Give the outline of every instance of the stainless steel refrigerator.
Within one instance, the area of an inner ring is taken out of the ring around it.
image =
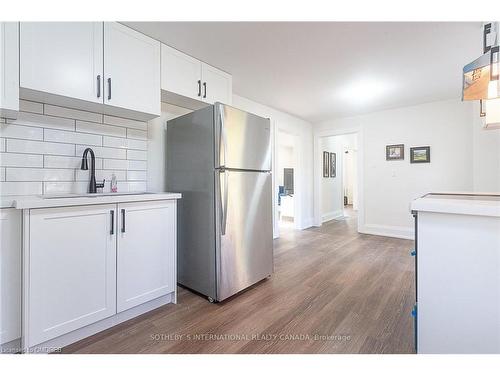
[[[272,274],[273,270],[271,147],[270,120],[220,103],[212,105],[171,120],[167,124],[166,150],[167,166],[166,178],[168,191],[182,192],[182,198],[178,204],[178,244],[177,259],[179,284],[208,297],[210,301],[221,301],[239,292]]]

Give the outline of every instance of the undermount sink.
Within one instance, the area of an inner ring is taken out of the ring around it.
[[[122,193],[97,193],[73,194],[49,195],[41,195],[39,196],[43,199],[55,199],[76,198],[90,198],[108,196],[118,196],[131,195],[135,195],[156,194],[153,192],[124,192]]]

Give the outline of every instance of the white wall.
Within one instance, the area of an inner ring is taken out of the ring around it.
[[[473,183],[474,191],[479,192],[500,192],[500,129],[482,129],[482,125],[479,116],[479,103],[474,103],[471,122],[473,125],[472,133],[473,151]]]
[[[343,214],[343,190],[342,186],[343,164],[343,152],[342,154],[343,144],[339,136],[328,137],[322,138],[321,145],[321,154],[322,156],[324,151],[336,153],[336,178],[324,177],[321,173],[321,193],[322,197],[321,214],[322,223],[324,222],[341,217]]]
[[[312,124],[291,115],[272,108],[237,95],[233,95],[233,106],[256,114],[260,116],[270,118],[273,128],[273,138],[277,133],[275,128],[298,137],[298,143],[296,153],[297,157],[296,170],[294,171],[295,187],[295,221],[298,228],[306,228],[312,225],[313,221],[313,137]],[[277,187],[275,187],[274,199],[277,201]],[[275,226],[275,233],[278,233],[278,228]],[[273,149],[273,158],[275,158],[275,153]]]
[[[148,190],[153,191],[165,191],[166,187],[166,122],[171,119],[175,118],[190,112],[192,110],[172,105],[166,103],[162,103],[161,108],[161,116],[148,122]]]
[[[472,104],[454,100],[448,100],[378,112],[366,115],[323,122],[315,125],[317,135],[324,134],[334,130],[348,132],[359,128],[362,135],[359,146],[362,150],[360,161],[363,185],[358,186],[363,197],[363,214],[364,222],[360,223],[360,232],[412,238],[413,234],[413,224],[409,208],[411,200],[429,191],[469,191],[473,189],[473,155],[471,114]],[[431,164],[409,164],[409,148],[414,146],[431,146]],[[385,161],[385,145],[405,143],[405,161]]]

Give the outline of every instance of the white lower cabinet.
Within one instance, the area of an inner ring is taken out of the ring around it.
[[[110,316],[116,313],[116,236],[111,225],[111,218],[117,205],[100,205],[98,206],[84,206],[30,210],[29,229],[29,318],[28,334],[30,347],[67,333]]]
[[[21,334],[21,216],[18,210],[11,208],[0,209],[0,313],[0,348],[17,340],[14,345],[18,347]]]
[[[118,249],[117,256],[117,312],[123,311],[174,291],[176,283],[174,272],[175,268],[175,253],[176,249],[175,238],[176,231],[175,224],[176,213],[175,208],[175,201],[166,201],[161,203],[153,202],[126,203],[118,205],[119,219]]]
[[[160,200],[158,201],[32,209],[24,213],[25,232],[23,238],[25,250],[24,269],[24,300],[23,317],[28,321],[23,331],[25,348],[52,346],[62,340],[64,345],[87,336],[90,331],[96,332],[147,311],[147,303],[159,305],[175,301],[176,271],[176,200]],[[98,328],[89,329],[93,322]],[[69,340],[60,336],[72,336]]]

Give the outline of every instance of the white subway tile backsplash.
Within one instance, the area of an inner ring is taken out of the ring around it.
[[[147,189],[147,183],[144,181],[140,181],[142,182],[128,182],[128,191],[131,192],[137,192],[146,191]]]
[[[142,140],[147,140],[147,131],[145,131],[134,129],[127,129],[127,138],[137,139]]]
[[[125,127],[129,128],[133,128],[141,130],[147,130],[147,122],[143,122],[135,120],[105,115],[104,116],[104,123],[106,124]]]
[[[70,169],[58,169],[36,168],[6,168],[6,181],[72,181],[74,178],[74,171]]]
[[[146,151],[132,150],[127,150],[127,159],[134,160],[147,160],[147,153]]]
[[[42,182],[0,182],[0,195],[33,195],[42,194]]]
[[[128,160],[128,170],[147,170],[147,163],[146,161],[132,160]]]
[[[43,104],[41,103],[34,102],[23,100],[19,100],[19,110],[23,112],[28,112],[32,113],[43,114]]]
[[[115,170],[113,169],[120,170],[127,170],[128,168],[128,161],[126,160],[112,159],[104,159],[103,162],[103,169],[110,169]]]
[[[44,113],[47,115],[61,117],[78,120],[102,123],[103,115],[101,114],[90,112],[73,109],[46,104],[44,106]]]
[[[105,147],[97,147],[85,145],[76,145],[76,155],[82,155],[86,147],[90,147],[94,151],[96,158],[122,159],[126,159],[126,150],[122,149],[113,148]]]
[[[44,140],[47,141],[66,143],[81,144],[85,144],[99,146],[102,144],[102,137],[98,135],[81,133],[64,131],[48,129],[44,129]]]
[[[97,182],[101,182],[104,178],[107,181],[111,181],[113,172],[114,173],[118,181],[127,181],[127,175],[125,170],[96,170],[95,174]],[[76,170],[75,177],[76,181],[89,181],[90,176],[90,172],[87,170]]]
[[[147,150],[147,141],[132,139],[128,139],[128,148],[130,149],[143,150]]]
[[[38,141],[34,141],[13,139],[7,139],[6,151],[9,152],[23,153],[40,154],[62,155],[69,156],[75,156],[75,145],[71,144],[55,143]]]
[[[88,190],[88,182],[73,181],[71,182],[43,182],[43,194],[56,194],[77,193],[86,193]]]
[[[118,179],[118,192],[137,191],[147,190],[147,122],[133,120],[23,100],[20,100],[20,111],[16,120],[6,120],[0,117],[0,195],[23,195],[73,193],[85,193],[88,189],[89,171],[80,170],[81,160],[84,149],[91,146],[95,153],[96,180],[106,180],[104,191],[110,191],[110,184],[113,172]]]
[[[7,167],[39,167],[39,168],[43,167],[43,155],[20,154],[14,153],[0,153],[0,166]]]
[[[82,156],[71,157],[67,156],[62,156],[44,155],[44,168],[61,168],[76,169],[80,169],[82,158]],[[102,159],[96,158],[95,163],[96,169],[102,169]]]
[[[146,181],[147,179],[147,172],[145,171],[136,171],[128,170],[127,173],[127,180],[130,181]]]
[[[23,139],[32,140],[43,140],[43,129],[34,127],[17,125],[10,123],[5,124],[0,124],[0,137],[11,138]]]
[[[90,122],[76,121],[76,130],[80,132],[96,134],[105,135],[107,136],[126,137],[126,128],[122,127],[100,124]]]
[[[35,127],[56,129],[63,130],[75,130],[75,120],[63,118],[42,115],[40,114],[24,112],[19,112],[18,116],[16,120],[8,120],[7,122],[19,125],[23,125]]]
[[[104,136],[103,139],[103,146],[118,148],[128,148],[131,140],[126,138],[112,137]]]

